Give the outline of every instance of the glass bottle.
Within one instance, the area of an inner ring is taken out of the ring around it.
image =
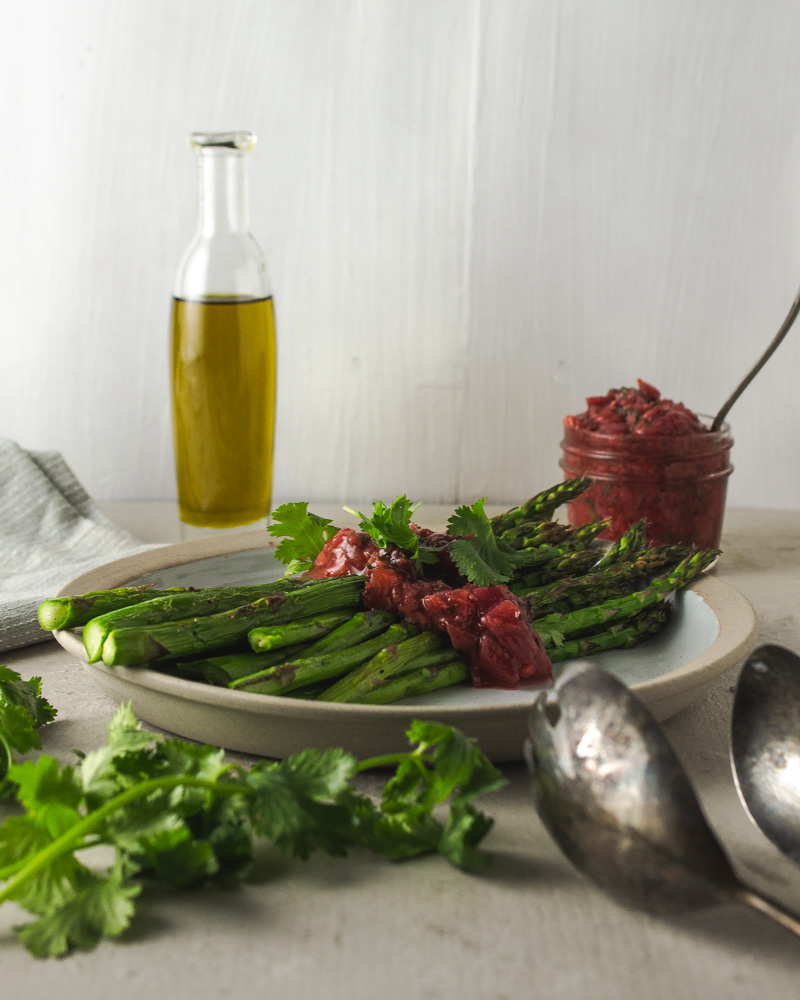
[[[248,132],[192,133],[189,139],[198,156],[200,197],[199,228],[180,265],[175,284],[172,311],[171,375],[173,423],[179,514],[184,523],[203,527],[226,528],[254,522],[268,515],[270,503],[276,392],[276,352],[273,301],[262,252],[249,230],[247,191],[247,156],[255,144],[255,136]]]

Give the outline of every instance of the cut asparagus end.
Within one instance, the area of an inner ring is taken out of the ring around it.
[[[97,620],[92,620],[84,627],[83,638],[83,642],[89,663],[96,662],[102,658],[103,652],[103,646],[108,634],[108,629],[103,623]]]
[[[37,612],[38,621],[42,629],[51,630],[64,628],[69,620],[71,602],[71,598],[53,598],[40,603]]]
[[[135,629],[122,629],[111,631],[104,641],[102,649],[102,662],[108,666],[128,666],[145,665],[169,652],[166,648],[151,637],[148,633]]]

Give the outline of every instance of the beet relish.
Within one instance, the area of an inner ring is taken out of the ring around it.
[[[526,682],[544,682],[552,679],[552,666],[543,644],[531,625],[528,607],[503,585],[479,587],[469,583],[460,576],[450,555],[450,536],[414,527],[421,543],[437,551],[436,563],[425,564],[423,577],[414,560],[394,545],[380,550],[367,533],[348,528],[342,529],[325,544],[307,576],[318,578],[356,574],[368,577],[363,597],[364,606],[370,609],[391,611],[422,629],[443,632],[468,665],[473,687],[515,688]]]
[[[658,389],[639,379],[637,388],[612,389],[604,396],[588,397],[585,412],[565,417],[561,464],[565,478],[590,477],[592,485],[567,505],[570,524],[578,526],[606,518],[611,524],[599,537],[615,541],[636,521],[646,520],[646,538],[651,545],[682,544],[710,550],[719,546],[725,506],[728,475],[733,471],[728,457],[733,443],[725,424],[719,432],[711,432],[709,423],[682,404],[662,397]]]
[[[606,434],[621,434],[674,435],[706,433],[707,429],[698,416],[682,403],[663,398],[659,390],[645,381],[638,379],[638,388],[611,389],[606,395],[586,398],[587,410],[580,415],[568,416],[563,420],[567,427],[596,431]]]

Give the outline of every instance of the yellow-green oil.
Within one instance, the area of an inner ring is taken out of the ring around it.
[[[226,528],[251,523],[267,516],[270,504],[276,393],[276,352],[273,298],[255,299],[218,298],[196,301],[173,298],[172,321],[172,403],[179,514],[184,523],[204,527]]]

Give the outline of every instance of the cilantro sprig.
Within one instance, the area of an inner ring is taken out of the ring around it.
[[[412,750],[359,762],[344,750],[307,750],[279,762],[261,761],[248,770],[225,762],[223,750],[156,736],[142,730],[128,706],[122,705],[110,721],[107,744],[64,766],[48,755],[9,767],[8,775],[24,812],[0,824],[0,903],[13,900],[35,917],[17,932],[27,949],[36,957],[53,957],[91,948],[103,937],[119,937],[131,923],[144,875],[183,887],[217,879],[246,878],[257,839],[265,838],[295,857],[306,858],[320,849],[335,857],[360,844],[396,860],[436,851],[462,869],[476,870],[488,862],[479,846],[493,822],[473,805],[477,796],[500,788],[506,781],[471,740],[450,727],[415,721],[408,732]],[[395,767],[378,803],[358,791],[352,780],[367,769]],[[99,845],[112,851],[106,868],[91,867],[85,849]],[[444,819],[433,813],[448,805]]]
[[[275,556],[287,566],[286,575],[297,573],[309,569],[321,551],[325,543],[336,534],[339,529],[332,524],[331,520],[309,512],[307,502],[290,502],[279,506],[272,514],[273,523],[266,529],[271,536],[284,538],[275,549]]]
[[[343,508],[349,513],[359,518],[359,526],[362,531],[366,532],[379,548],[395,545],[406,552],[408,556],[419,564],[436,562],[436,552],[428,546],[422,545],[412,527],[412,516],[421,504],[413,504],[406,495],[398,496],[388,507],[383,501],[374,501],[371,517],[348,507]]]
[[[459,506],[447,522],[447,533],[454,537],[451,546],[451,554],[458,571],[471,582],[481,587],[507,582],[519,561],[519,556],[513,548],[495,535],[491,522],[484,510],[485,498],[481,498],[472,504]]]
[[[56,716],[56,710],[41,694],[41,678],[33,677],[24,682],[20,674],[6,666],[0,666],[0,792],[3,788],[8,771],[13,761],[13,752],[24,754],[41,747],[38,728],[51,721]]]

